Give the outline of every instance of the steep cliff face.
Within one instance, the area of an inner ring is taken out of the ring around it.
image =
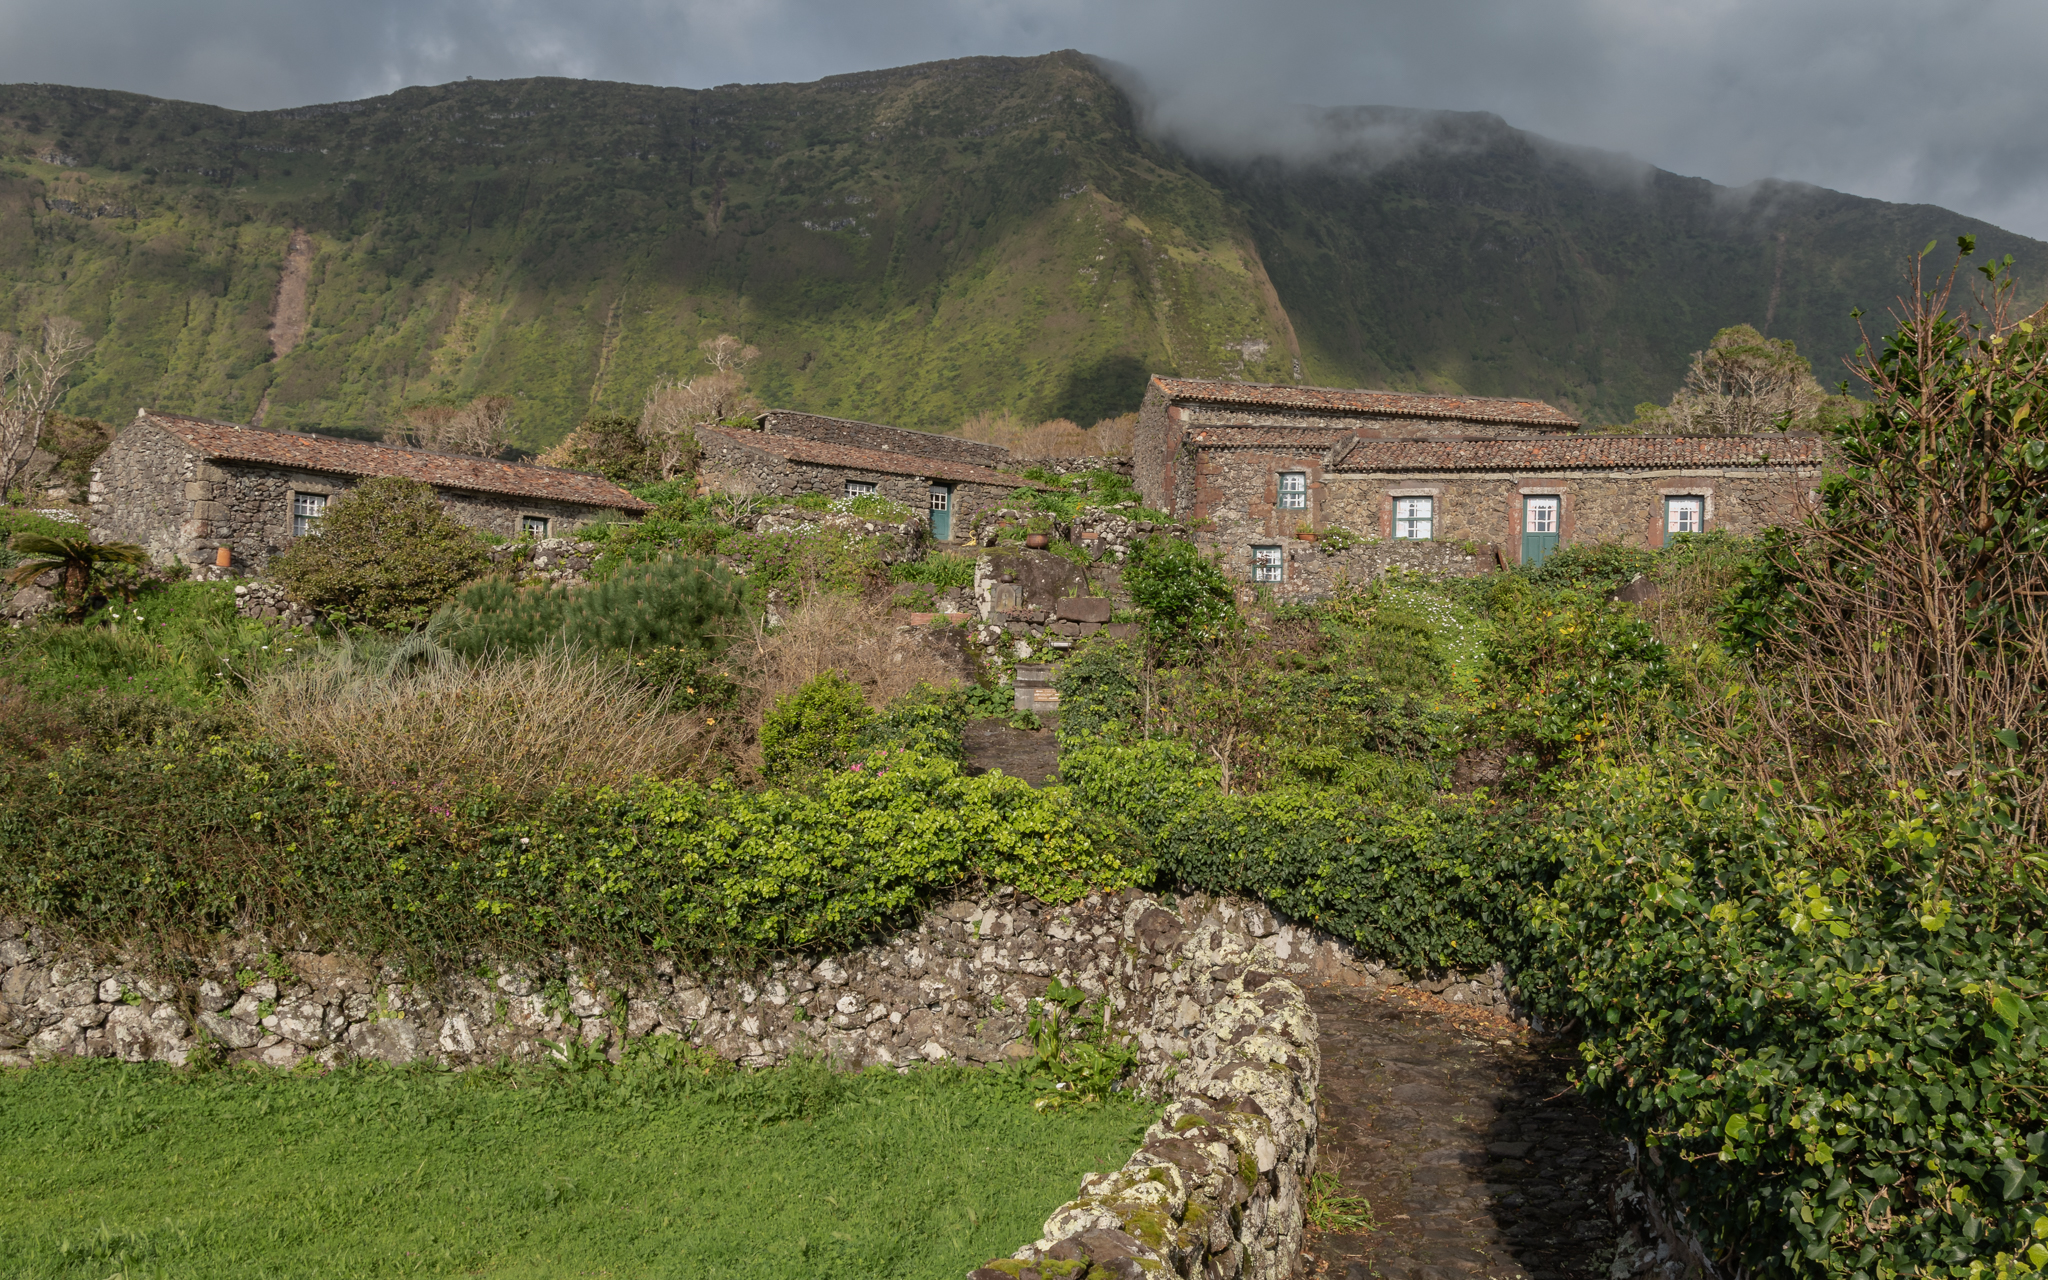
[[[1409,114],[1416,143],[1391,162],[1214,164],[1147,139],[1128,100],[1089,58],[1070,52],[1029,59],[967,59],[797,84],[687,90],[550,79],[449,84],[351,103],[247,114],[100,90],[0,85],[0,328],[21,329],[48,313],[75,315],[99,343],[66,408],[119,421],[144,402],[225,418],[335,430],[372,427],[406,404],[491,392],[516,396],[525,444],[550,443],[593,407],[632,412],[655,377],[699,371],[698,341],[736,331],[764,350],[752,381],[771,404],[938,429],[985,409],[1083,420],[1136,407],[1146,371],[1542,395],[1597,419],[1670,392],[1687,355],[1723,324],[1767,319],[1813,353],[1824,378],[1853,342],[1846,312],[1888,300],[1899,264],[1930,237],[1973,231],[2029,269],[2048,264],[2047,247],[1950,214],[1789,187],[1741,196],[1639,166],[1622,175],[1486,117]]]

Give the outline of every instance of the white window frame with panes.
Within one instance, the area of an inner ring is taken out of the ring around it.
[[[1277,502],[1279,510],[1307,512],[1308,508],[1308,474],[1304,471],[1283,471],[1278,473],[1277,486]]]
[[[1663,499],[1664,511],[1664,532],[1667,539],[1679,534],[1705,532],[1707,502],[1704,494],[1666,494]]]
[[[1429,540],[1433,539],[1435,511],[1434,507],[1435,497],[1431,495],[1402,495],[1393,497],[1392,537],[1396,540]]]
[[[290,518],[293,537],[305,537],[316,531],[325,514],[331,496],[327,493],[301,490],[294,490],[290,496]]]
[[[550,537],[551,518],[543,515],[520,513],[519,518],[519,531],[522,538],[530,537],[540,541]]]
[[[1255,583],[1279,583],[1285,580],[1284,548],[1278,545],[1255,545],[1251,547],[1252,561],[1252,578]]]
[[[875,496],[878,492],[878,485],[874,482],[848,479],[844,483],[843,498],[849,499],[862,496]]]

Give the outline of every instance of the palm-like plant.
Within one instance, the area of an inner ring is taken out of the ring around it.
[[[17,534],[10,543],[12,549],[36,558],[17,565],[8,572],[8,582],[17,587],[26,586],[42,574],[54,570],[62,572],[62,592],[75,613],[81,609],[89,596],[93,575],[99,566],[110,564],[147,565],[148,555],[143,547],[125,543],[94,544],[85,538],[54,538],[31,534]]]

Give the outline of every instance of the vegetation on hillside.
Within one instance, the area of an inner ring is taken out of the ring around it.
[[[103,90],[15,84],[0,89],[0,326],[24,331],[47,313],[79,317],[98,344],[66,411],[119,423],[143,402],[235,421],[373,433],[414,407],[510,396],[520,446],[544,449],[592,413],[637,416],[651,387],[697,369],[699,343],[725,332],[759,348],[751,389],[762,402],[941,431],[983,412],[1087,425],[1135,409],[1147,372],[1545,397],[1596,421],[1628,421],[1635,403],[1667,397],[1710,334],[1741,321],[1795,342],[1829,372],[1855,345],[1849,310],[1889,296],[1898,263],[1930,235],[1957,225],[2041,268],[2041,245],[1946,213],[1776,183],[1738,193],[1652,170],[1618,181],[1611,158],[1583,158],[1489,117],[1421,114],[1399,121],[1421,144],[1388,165],[1218,164],[1164,150],[1139,132],[1129,100],[1090,58],[1061,52],[1034,59],[974,58],[789,85],[684,90],[551,79],[453,83],[327,108],[242,113]]]

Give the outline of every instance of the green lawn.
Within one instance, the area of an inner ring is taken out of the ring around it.
[[[208,1073],[94,1062],[0,1073],[0,1277],[19,1278],[393,1276],[831,1277],[950,1280],[1035,1238],[1045,1216],[1075,1192],[1082,1172],[1121,1166],[1152,1114],[1124,1103],[1038,1113],[1017,1074],[955,1069],[842,1076],[813,1065],[718,1077],[678,1063],[564,1075],[529,1070],[456,1073],[365,1068],[321,1076],[239,1070]]]

